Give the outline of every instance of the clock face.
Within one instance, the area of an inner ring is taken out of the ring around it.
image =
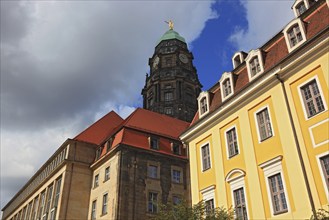
[[[156,68],[159,62],[159,58],[160,57],[156,56],[153,62],[153,68]]]
[[[180,61],[186,64],[188,61],[188,59],[186,55],[184,54],[179,54],[179,57]]]

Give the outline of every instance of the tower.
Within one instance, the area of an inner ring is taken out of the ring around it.
[[[146,76],[145,86],[142,90],[143,102],[143,108],[156,112],[164,114],[189,122],[191,122],[197,110],[197,98],[201,90],[202,86],[199,81],[196,69],[193,65],[193,54],[188,49],[185,39],[173,30],[173,24],[170,20],[169,25],[169,30],[164,33],[162,37],[158,41],[153,56],[149,58],[150,74]]]

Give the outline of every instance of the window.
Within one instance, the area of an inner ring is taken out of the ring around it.
[[[166,66],[171,66],[172,64],[172,59],[170,58],[166,58],[165,62],[166,60]]]
[[[249,62],[251,75],[253,77],[258,73],[261,71],[261,70],[258,57],[255,57]]]
[[[47,199],[44,213],[48,214],[50,207],[52,198],[53,186],[52,184],[48,189],[47,195]]]
[[[152,213],[156,213],[157,211],[157,207],[158,193],[153,192],[149,192],[148,197],[148,212]]]
[[[96,218],[96,208],[97,200],[94,200],[92,203],[91,218],[93,220],[97,219]]]
[[[270,189],[274,214],[278,214],[284,212],[286,212],[288,208],[287,205],[282,179],[280,173],[279,172],[278,174],[271,176],[268,178]]]
[[[209,93],[207,92],[202,92],[199,94],[198,101],[199,116],[200,118],[202,117],[207,113],[209,112]]]
[[[211,168],[210,153],[209,144],[207,144],[201,148],[202,160],[202,165],[203,171],[204,171]]]
[[[200,108],[201,114],[202,114],[206,113],[208,110],[207,101],[206,97],[205,97],[201,99],[200,103],[201,109]]]
[[[173,205],[177,205],[181,203],[181,197],[179,196],[175,196],[174,194],[173,199]]]
[[[35,219],[37,213],[38,207],[38,197],[37,197],[34,199],[33,210],[31,219]]]
[[[329,155],[327,155],[320,158],[321,169],[322,167],[323,174],[325,181],[328,192],[329,190]]]
[[[267,190],[268,200],[270,203],[270,207],[272,215],[272,216],[287,212],[290,210],[289,204],[289,200],[288,195],[284,192],[286,192],[286,188],[284,178],[282,164],[282,156],[278,156],[261,164],[258,166],[263,170],[264,174],[265,182]]]
[[[247,54],[245,52],[241,51],[237,52],[233,55],[232,59],[233,67],[233,68],[237,68],[244,60],[244,59]]]
[[[303,21],[300,19],[296,19],[292,21],[284,28],[283,33],[285,37],[286,44],[289,52],[293,51],[295,49],[300,46],[300,45],[306,41],[305,29]]]
[[[236,218],[240,220],[246,220],[248,219],[246,205],[244,193],[244,189],[242,188],[240,188],[233,191],[234,201],[235,210]]]
[[[239,153],[238,146],[236,131],[236,129],[234,126],[233,128],[227,131],[226,133],[226,137],[228,153],[229,158],[230,158],[238,154]]]
[[[301,88],[302,97],[306,111],[308,119],[309,118],[325,110],[325,109],[322,97],[318,87],[316,79],[314,79],[310,81],[310,82],[303,86]]]
[[[94,188],[98,187],[99,185],[99,174],[97,174],[96,176],[95,174],[94,181]]]
[[[223,91],[224,97],[226,97],[231,94],[232,90],[231,86],[230,79],[227,79],[223,81]]]
[[[159,148],[158,138],[154,137],[150,137],[150,148],[154,150],[158,150]]]
[[[165,108],[165,114],[168,115],[172,115],[173,113],[172,108]]]
[[[57,208],[59,200],[60,194],[61,182],[62,178],[60,177],[56,182],[56,186],[54,198],[53,207]]]
[[[26,215],[26,219],[30,219],[30,217],[32,206],[32,202],[30,202],[28,206],[28,207]],[[51,220],[52,220],[52,219],[51,218]]]
[[[158,178],[158,167],[154,165],[148,165],[148,177],[156,179]]]
[[[165,98],[164,96],[165,100],[166,101],[172,101],[173,99],[173,93],[171,92],[165,92],[164,94]]]
[[[259,135],[260,139],[260,141],[263,141],[271,137],[272,137],[272,128],[271,121],[269,115],[268,108],[265,108],[257,113],[256,113],[258,128]]]
[[[113,137],[109,139],[106,143],[106,152],[109,152],[111,148],[111,146],[113,142]]]
[[[211,215],[214,209],[214,201],[215,200],[211,199],[206,201],[205,202],[206,215]]]
[[[288,32],[288,33],[290,45],[292,47],[293,47],[303,40],[303,38],[298,24],[294,25]]]
[[[247,67],[248,75],[250,81],[254,79],[257,76],[264,72],[264,64],[263,60],[262,51],[259,49],[255,50],[253,50],[249,52],[248,56],[246,58],[246,63]]]
[[[103,195],[103,200],[102,211],[102,215],[103,215],[107,214],[107,210],[108,200],[108,194],[107,193]]]
[[[178,170],[173,169],[172,172],[172,181],[175,183],[180,183],[181,181],[181,172],[182,171]]]
[[[37,218],[41,218],[42,217],[43,209],[45,205],[45,191],[41,193],[40,202],[40,204],[38,216]]]
[[[110,176],[110,167],[106,167],[105,169],[105,173],[104,180],[105,181],[109,180]]]
[[[175,155],[181,155],[181,149],[179,143],[175,142],[173,143],[172,144],[172,150]]]
[[[296,11],[297,9],[298,15],[299,15],[303,14],[307,9],[304,2],[302,2],[296,6]]]
[[[154,106],[153,105],[153,97],[150,97],[148,100],[148,107]]]

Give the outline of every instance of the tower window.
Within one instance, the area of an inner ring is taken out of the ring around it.
[[[165,114],[168,115],[173,115],[173,111],[172,108],[165,108]]]
[[[165,101],[172,101],[173,99],[173,93],[171,92],[165,92],[164,97],[165,95],[164,99],[165,97]]]
[[[165,62],[166,60],[166,66],[171,66],[172,64],[172,59],[170,58],[166,58]]]

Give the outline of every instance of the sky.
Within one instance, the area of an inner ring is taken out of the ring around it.
[[[148,58],[152,57],[157,40],[168,30],[168,26],[164,21],[173,20],[175,31],[185,38],[194,56],[194,63],[204,90],[208,89],[218,81],[223,72],[233,70],[231,59],[235,52],[242,50],[246,52],[260,47],[268,40],[283,29],[288,22],[293,19],[292,0],[255,0],[251,1],[235,0],[207,1],[52,1],[11,1],[1,0],[1,61],[1,121],[0,207],[3,207],[68,137],[72,138],[112,109],[125,119],[136,107],[142,107],[141,91],[145,81],[145,74],[149,73]]]

